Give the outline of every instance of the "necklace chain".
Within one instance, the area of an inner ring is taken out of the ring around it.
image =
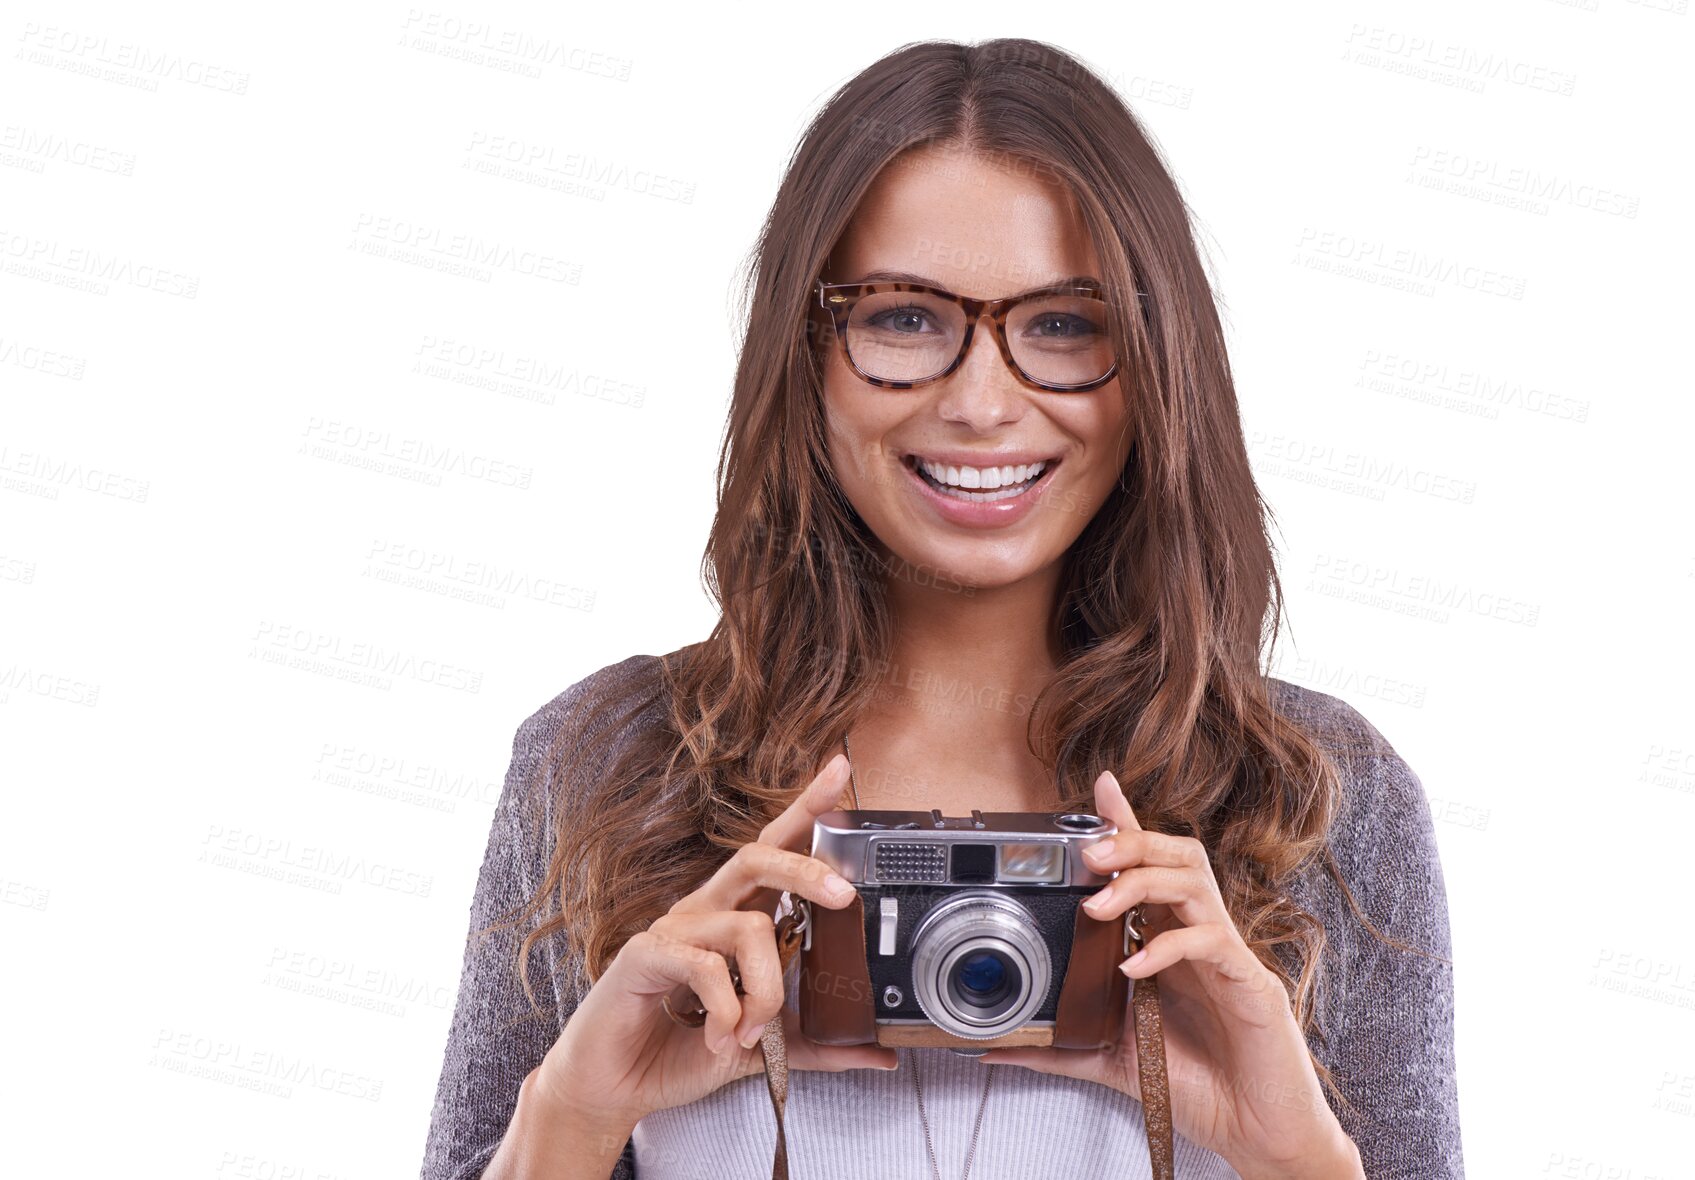
[[[934,1180],[940,1180],[940,1171],[924,1104],[918,1068],[918,1055],[915,1048],[909,1055],[909,1063],[926,1146]],[[978,1142],[990,1087],[996,1068],[994,1063],[985,1066],[985,1082],[971,1137],[970,1144],[961,1175],[961,1180],[968,1180]],[[844,752],[850,763],[850,787],[855,810],[860,807],[857,785],[857,770],[852,764],[852,757],[847,734],[843,735]]]

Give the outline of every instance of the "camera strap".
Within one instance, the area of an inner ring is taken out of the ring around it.
[[[1145,1125],[1154,1180],[1173,1180],[1173,1129],[1157,983],[1152,975],[1134,980],[1131,1003]],[[777,1128],[772,1180],[789,1180],[784,1118],[789,1072],[781,1012],[766,1025],[760,1041]],[[809,908],[803,901],[776,920],[776,936],[781,972],[785,974],[802,940]],[[1129,943],[1139,949],[1145,943],[1128,914],[1125,926]]]

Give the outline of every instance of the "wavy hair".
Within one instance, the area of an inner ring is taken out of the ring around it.
[[[698,886],[790,803],[878,691],[894,631],[884,587],[896,575],[833,478],[825,441],[822,364],[809,297],[830,253],[878,171],[903,152],[925,146],[1002,154],[1063,182],[1078,202],[1102,266],[1135,443],[1120,481],[1068,551],[1051,621],[1064,659],[1029,711],[1027,744],[1051,771],[1064,809],[1093,810],[1092,781],[1102,767],[1113,768],[1144,828],[1198,838],[1244,940],[1288,990],[1298,1022],[1310,1031],[1323,928],[1279,887],[1312,858],[1323,859],[1361,923],[1386,942],[1355,904],[1324,840],[1341,800],[1340,771],[1316,739],[1273,709],[1267,671],[1283,608],[1265,505],[1250,470],[1221,324],[1182,196],[1151,140],[1117,94],[1076,58],[1038,40],[1000,39],[973,44],[931,40],[902,46],[845,83],[818,112],[796,148],[744,275],[746,328],[716,474],[717,504],[701,574],[722,615],[708,638],[663,657],[659,682],[644,701],[595,701],[592,711],[657,709],[664,723],[644,726],[582,796],[557,809],[551,865],[525,912],[546,912],[517,955],[526,969],[532,944],[564,928],[571,957],[592,983],[626,942]],[[558,798],[580,761],[595,765],[622,722],[550,758]],[[1299,951],[1299,978],[1276,952],[1288,943]]]

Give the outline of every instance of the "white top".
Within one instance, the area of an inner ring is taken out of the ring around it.
[[[911,1059],[916,1053],[932,1141],[943,1180],[960,1180],[983,1092],[986,1064],[943,1048],[901,1049],[899,1070],[792,1071],[785,1109],[791,1180],[934,1180],[912,1080]],[[1053,1180],[1056,1176],[1152,1180],[1141,1103],[1110,1087],[1003,1063],[996,1066],[970,1171],[971,1180]],[[643,1180],[768,1180],[775,1146],[775,1114],[763,1072],[729,1083],[696,1102],[651,1113],[633,1128],[636,1174]],[[1175,1174],[1183,1180],[1240,1180],[1225,1159],[1174,1134]],[[800,955],[790,962],[785,989],[788,1007],[795,1010]]]

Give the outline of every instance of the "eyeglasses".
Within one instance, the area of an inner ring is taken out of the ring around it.
[[[996,300],[967,298],[939,288],[910,282],[828,283],[816,283],[820,305],[830,312],[844,355],[856,373],[871,384],[889,388],[915,388],[949,376],[963,361],[979,319],[987,313],[1003,360],[1025,386],[1049,391],[1082,392],[1100,387],[1112,378],[1118,368],[1107,321],[1112,307],[1096,284],[1059,284]]]

